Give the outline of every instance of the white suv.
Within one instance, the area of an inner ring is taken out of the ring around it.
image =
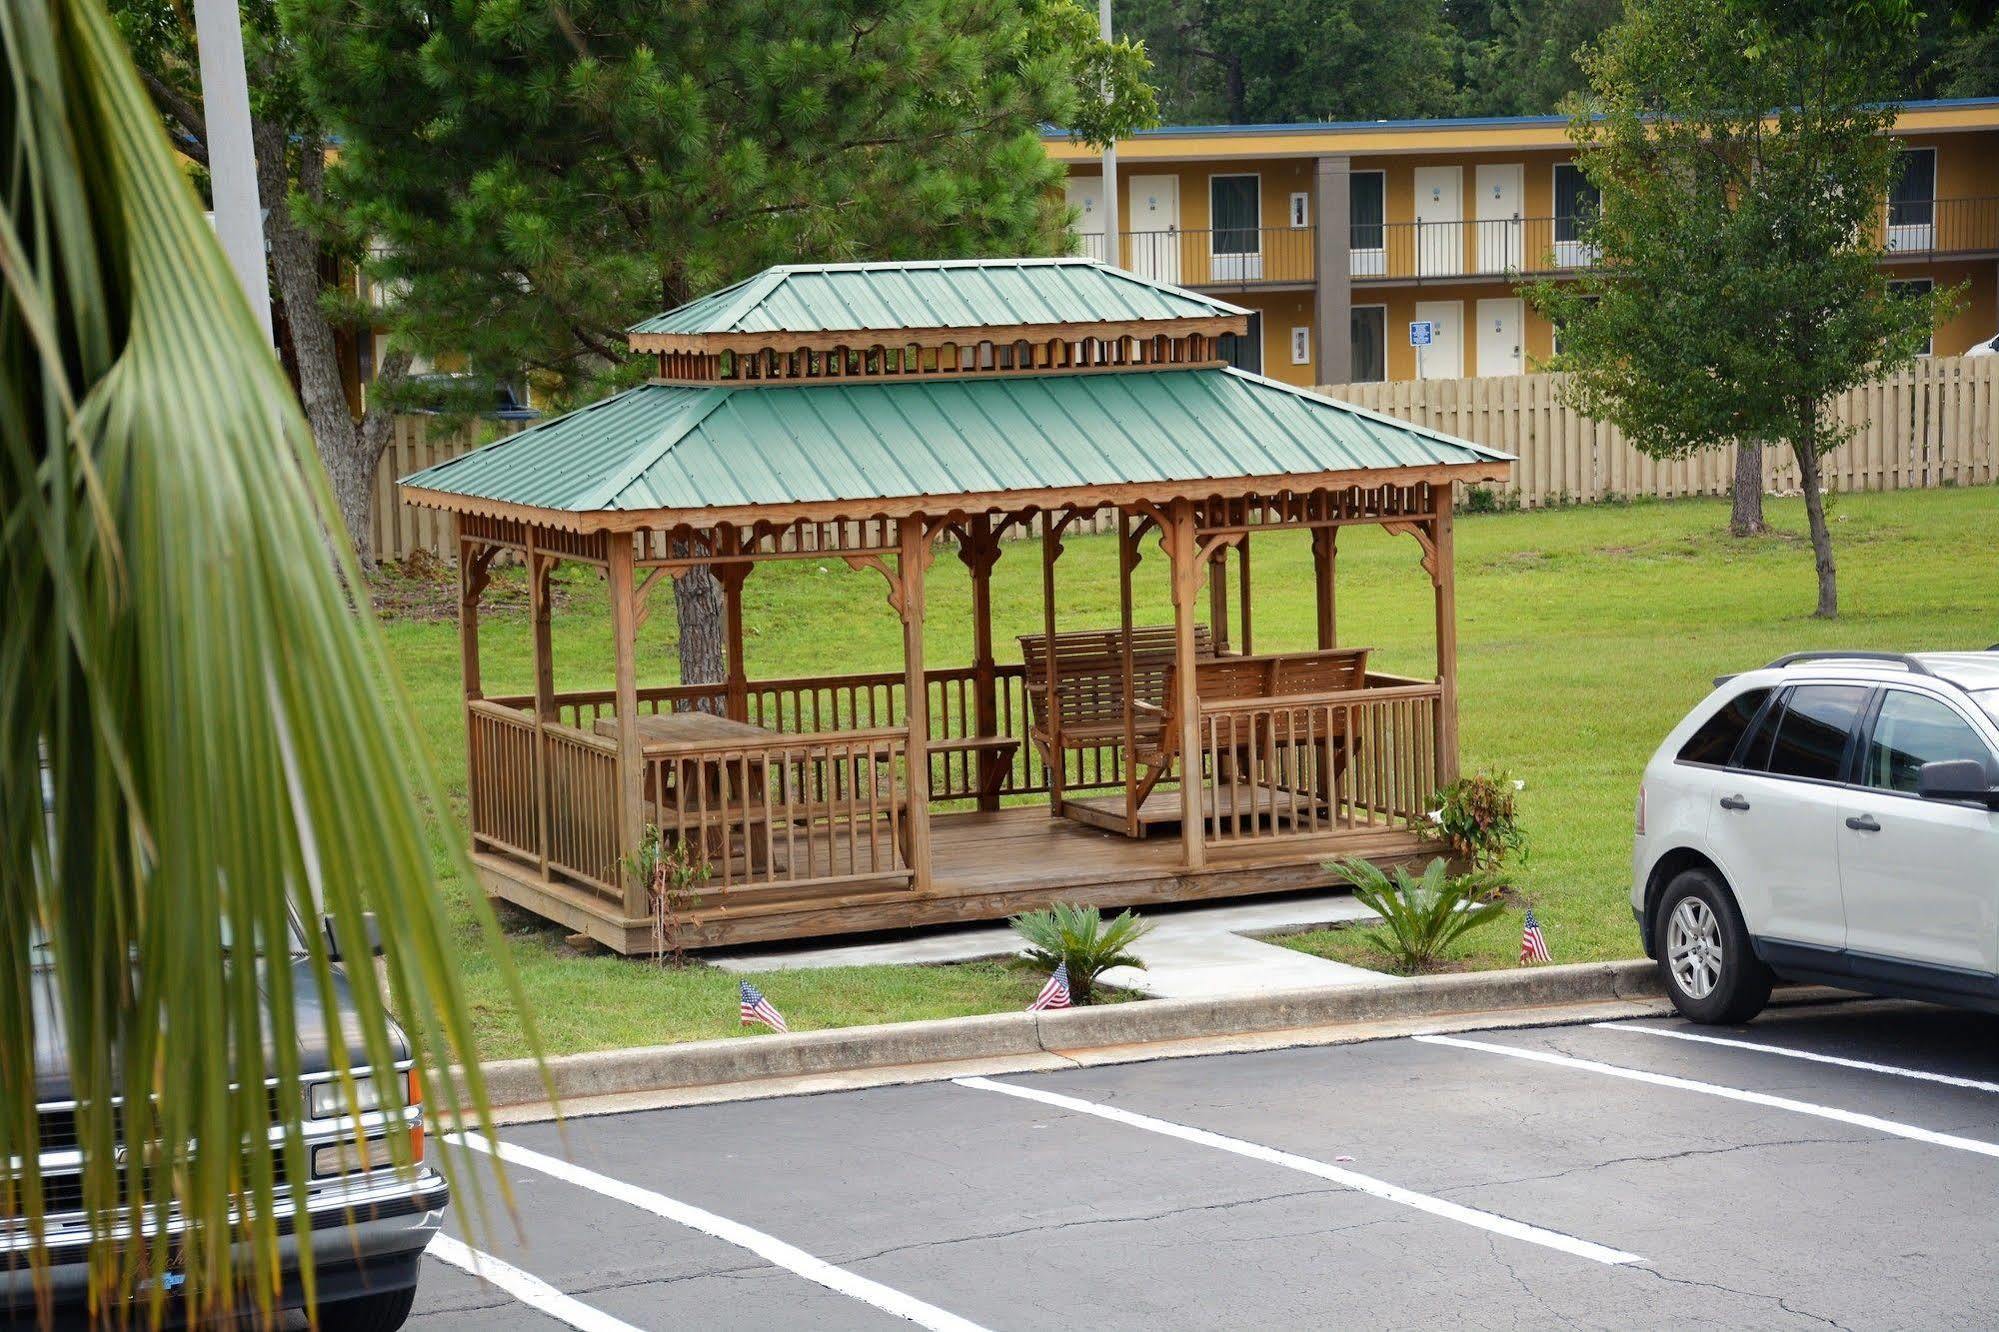
[[[1763,1007],[1775,977],[1999,1011],[1999,645],[1983,653],[1797,653],[1752,672],[1720,679],[1714,692],[1669,735],[1646,767],[1637,805],[1632,904],[1647,955],[1658,960],[1666,990],[1685,1017],[1703,1023],[1745,1022]]]

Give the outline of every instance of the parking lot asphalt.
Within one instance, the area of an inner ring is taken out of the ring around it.
[[[1774,1011],[1747,1028],[1695,1028],[1669,1017],[1162,1061],[645,1112],[507,1129],[486,1151],[507,1158],[517,1209],[478,1226],[464,1182],[447,1233],[477,1251],[433,1248],[412,1328],[892,1328],[900,1319],[936,1328],[1869,1327],[1990,1327],[1999,1311],[1999,1019],[1903,1003],[1840,1003]]]

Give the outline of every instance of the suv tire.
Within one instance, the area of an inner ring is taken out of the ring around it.
[[[318,1325],[322,1332],[394,1332],[403,1327],[412,1310],[416,1295],[416,1286],[412,1284],[402,1289],[380,1292],[323,1305],[318,1312]]]
[[[1678,1011],[1690,1021],[1702,1024],[1731,1024],[1749,1021],[1766,1006],[1775,977],[1755,955],[1736,903],[1717,875],[1705,868],[1690,868],[1675,875],[1660,898],[1655,925],[1661,981]]]

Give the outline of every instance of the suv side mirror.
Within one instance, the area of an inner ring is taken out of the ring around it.
[[[1918,794],[1925,799],[1953,801],[1975,801],[1999,810],[1999,786],[1995,786],[1984,764],[1974,759],[1963,759],[1924,763],[1918,771]]]
[[[373,912],[362,914],[362,925],[364,940],[369,956],[378,958],[384,954],[377,917]],[[339,963],[345,960],[333,917],[327,915],[322,917],[322,928],[326,937],[329,962]]]

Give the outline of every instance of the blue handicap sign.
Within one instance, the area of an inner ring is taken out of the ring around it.
[[[1427,320],[1417,320],[1410,323],[1409,339],[1411,347],[1424,347],[1432,344],[1434,333],[1434,322]]]

